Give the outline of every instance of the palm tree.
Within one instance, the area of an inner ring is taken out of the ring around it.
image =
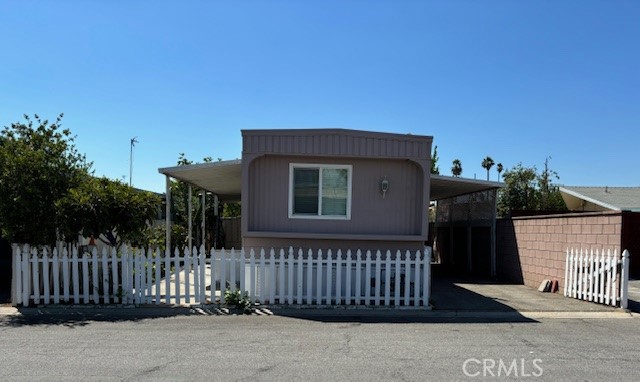
[[[487,156],[488,157],[484,158],[481,164],[483,168],[485,168],[487,171],[487,182],[489,179],[489,172],[491,168],[495,163],[491,157]]]
[[[456,177],[458,177],[461,175],[462,171],[461,161],[458,159],[454,159],[452,163],[453,165],[451,168],[452,175]]]
[[[500,175],[503,170],[503,166],[502,163],[499,163],[496,165],[497,171],[499,175],[498,181],[500,181]]]

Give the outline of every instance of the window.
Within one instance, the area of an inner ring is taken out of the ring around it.
[[[350,219],[351,199],[351,179],[352,165],[347,165],[290,164],[290,183],[289,218],[313,218],[336,219]]]

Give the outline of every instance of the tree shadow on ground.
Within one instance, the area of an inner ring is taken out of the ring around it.
[[[66,326],[72,328],[86,326],[95,322],[128,322],[184,316],[209,314],[216,315],[214,311],[208,312],[189,307],[136,308],[132,307],[121,308],[117,307],[63,308],[32,307],[26,308],[18,307],[19,314],[0,316],[0,327],[43,326]]]

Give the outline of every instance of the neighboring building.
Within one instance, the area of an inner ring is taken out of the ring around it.
[[[585,187],[566,186],[558,188],[569,210],[577,212],[623,211],[640,212],[640,187]]]
[[[620,254],[625,249],[630,251],[630,277],[640,279],[640,187],[583,187],[565,186],[558,188],[568,208],[569,213],[538,216],[526,216],[498,220],[497,229],[498,244],[497,253],[499,275],[512,281],[521,282],[532,287],[537,287],[543,279],[558,280],[560,285],[564,286],[565,256],[566,248],[580,248],[588,250],[614,249]]]

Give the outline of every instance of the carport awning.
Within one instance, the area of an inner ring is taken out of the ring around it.
[[[241,184],[242,164],[240,159],[163,168],[158,169],[160,173],[193,185],[198,188],[214,193],[223,201],[239,201],[241,193]],[[439,175],[431,175],[431,181],[430,200],[438,200],[503,187],[503,183]]]
[[[503,183],[497,182],[463,178],[431,174],[431,179],[430,200],[439,200],[472,193],[505,187]]]
[[[240,159],[233,160],[222,161],[162,168],[158,170],[160,173],[190,184],[196,187],[216,194],[221,201],[240,201],[242,165]]]

